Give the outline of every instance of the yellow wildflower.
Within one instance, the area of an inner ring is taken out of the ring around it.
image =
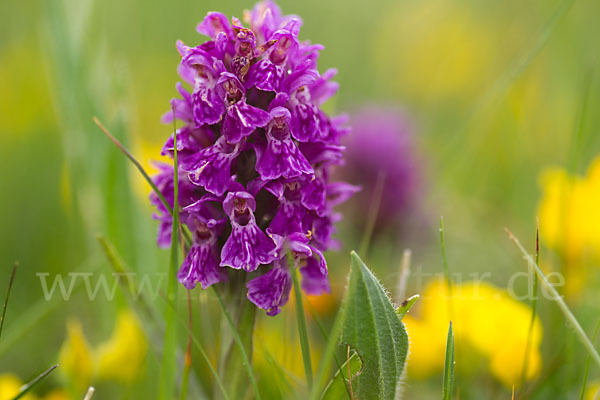
[[[448,323],[452,320],[458,346],[462,349],[461,354],[468,358],[473,355],[464,352],[473,352],[486,358],[493,376],[508,387],[519,384],[529,329],[531,310],[525,305],[511,298],[506,292],[486,283],[480,282],[468,282],[454,286],[450,303],[446,284],[441,279],[429,282],[423,293],[421,304],[422,318],[417,319],[408,314],[404,319],[410,338],[410,349],[407,369],[408,375],[419,380],[443,369]],[[541,356],[539,351],[542,335],[541,322],[536,318],[534,323],[527,374],[527,379],[532,379],[539,373],[541,366]]]
[[[112,336],[108,341],[100,345],[95,351],[95,358],[97,361],[97,378],[105,380],[112,380],[124,382],[128,382],[133,380],[137,377],[145,359],[147,344],[139,323],[137,317],[130,311],[125,311],[120,313]]]
[[[43,400],[70,400],[71,398],[66,391],[59,389],[55,389],[46,394],[43,398]]]
[[[0,377],[0,400],[11,400],[18,394],[23,383],[20,379],[15,376],[11,374],[2,374]],[[24,400],[34,400],[37,398],[31,394],[28,394],[21,398]]]
[[[64,342],[59,355],[60,370],[77,389],[83,390],[89,386],[93,373],[94,364],[92,358],[90,348],[84,336],[82,327],[80,322],[75,320],[69,320],[67,324],[67,329],[68,339]]]
[[[559,252],[567,262],[578,262],[586,252],[591,252],[596,256],[600,256],[600,207],[600,156],[590,166],[585,177],[573,176],[563,169],[554,168],[548,169],[541,174],[540,182],[543,190],[543,194],[539,204],[539,212],[541,224],[541,236],[548,246]]]
[[[69,321],[68,326],[69,338],[64,343],[59,357],[62,370],[71,384],[81,391],[86,390],[92,380],[111,380],[126,383],[136,379],[144,363],[147,347],[147,343],[137,318],[131,311],[122,311],[118,315],[116,324],[110,339],[93,349],[88,346],[79,322]]]
[[[589,383],[585,393],[585,395],[584,399],[587,400],[599,400],[600,398],[600,381],[594,381]]]

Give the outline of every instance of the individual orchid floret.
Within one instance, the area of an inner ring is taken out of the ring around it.
[[[294,178],[303,175],[314,173],[313,169],[291,137],[289,125],[291,115],[288,109],[284,107],[275,107],[270,113],[272,119],[266,129],[266,145],[262,148],[257,149],[257,157],[256,170],[263,179]]]
[[[263,127],[269,122],[270,118],[269,113],[256,107],[251,106],[246,103],[246,96],[244,87],[236,76],[230,73],[223,73],[218,82],[219,92],[227,106],[227,113],[224,120],[222,128],[222,134],[228,141],[236,143],[253,132],[257,127]]]
[[[223,246],[221,253],[221,266],[229,266],[236,269],[242,269],[249,272],[257,269],[260,264],[268,264],[276,258],[274,241],[270,238],[257,226],[254,212],[256,209],[256,203],[252,195],[246,192],[229,192],[223,203],[223,208],[230,220],[232,228],[232,232]]]
[[[205,188],[205,190],[220,196],[226,192],[231,180],[231,169],[232,163],[241,152],[241,143],[233,144],[228,142],[223,135],[213,145],[200,151],[196,154],[189,157],[189,161],[182,167],[189,171],[189,179],[194,184]]]

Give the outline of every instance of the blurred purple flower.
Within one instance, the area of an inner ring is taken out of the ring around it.
[[[422,179],[420,166],[413,140],[410,126],[404,118],[400,111],[392,108],[369,106],[360,110],[352,116],[351,123],[353,134],[344,139],[347,148],[344,167],[341,171],[341,178],[360,185],[363,189],[347,207],[355,207],[358,212],[350,212],[354,222],[361,230],[367,225],[368,211],[375,200],[378,180],[382,180],[381,185],[381,197],[374,229],[375,233],[386,231],[393,231],[399,234],[414,218],[418,219],[418,204],[422,187]]]
[[[343,147],[339,139],[348,132],[343,117],[329,118],[319,106],[337,91],[337,84],[331,81],[337,71],[331,69],[320,75],[317,69],[317,59],[322,46],[299,41],[298,36],[302,21],[296,16],[283,16],[275,3],[266,0],[246,14],[246,27],[236,18],[229,19],[221,13],[211,11],[197,27],[197,31],[211,39],[196,48],[177,43],[181,59],[178,71],[191,90],[177,84],[181,98],[172,99],[172,110],[162,118],[166,124],[176,118],[185,124],[177,131],[177,147],[179,164],[179,201],[181,222],[192,232],[193,240],[178,274],[179,281],[191,290],[200,282],[203,289],[225,280],[236,270],[261,274],[247,282],[248,299],[271,315],[277,314],[288,299],[291,286],[291,268],[299,268],[303,289],[310,294],[329,292],[328,271],[323,252],[335,244],[333,223],[341,218],[332,208],[351,196],[358,188],[342,182],[330,182],[330,167],[341,163]],[[156,195],[151,195],[151,202],[157,209],[155,216],[160,222],[158,242],[162,246],[170,245],[171,217]],[[161,166],[161,173],[154,179],[169,204],[173,206],[173,172],[170,166]],[[172,156],[175,142],[172,136],[165,144],[161,153]]]

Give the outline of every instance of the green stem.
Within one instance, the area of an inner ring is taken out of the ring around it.
[[[226,356],[223,372],[224,380],[229,388],[228,392],[232,399],[240,399],[244,398],[248,388],[246,374],[244,370],[238,366],[243,364],[244,359],[241,349],[238,344],[232,342]],[[252,360],[253,346],[253,336],[256,317],[256,307],[245,298],[241,298],[238,307],[239,309],[236,328],[249,360]]]
[[[190,291],[186,291],[187,297],[188,319],[188,342],[185,355],[184,363],[184,367],[181,387],[179,396],[180,400],[186,400],[187,398],[188,386],[190,370],[191,370],[192,360],[191,356],[192,354],[192,337],[191,332],[193,331],[192,308],[191,298]]]
[[[313,377],[309,346],[307,329],[302,299],[302,294],[298,277],[298,272],[296,268],[291,271],[292,273],[296,305],[296,310],[298,329],[301,347],[304,366],[309,391],[312,387],[313,383]]]
[[[242,340],[230,314],[228,311],[226,306],[219,291],[213,286],[211,286],[215,295],[217,298],[222,310],[231,329],[234,340],[239,347],[240,355],[242,359],[242,363],[244,366],[247,372],[253,388],[255,397],[258,400],[262,399],[261,398],[257,383],[253,372],[251,362]]]

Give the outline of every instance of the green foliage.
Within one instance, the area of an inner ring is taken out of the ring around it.
[[[352,381],[352,390],[359,399],[394,399],[400,378],[404,368],[408,347],[408,337],[405,329],[389,298],[376,278],[355,252],[351,253],[351,269],[348,290],[343,311],[343,326],[341,338],[341,342],[350,346],[357,352],[363,365],[359,373]]]

